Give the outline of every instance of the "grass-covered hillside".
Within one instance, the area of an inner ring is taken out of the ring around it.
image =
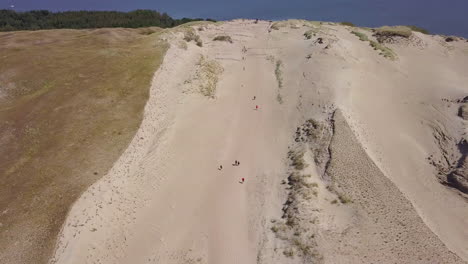
[[[70,206],[85,189],[103,175],[126,148],[140,124],[144,107],[148,97],[152,77],[162,60],[168,45],[159,38],[162,30],[158,28],[140,29],[53,30],[0,33],[0,168],[0,249],[0,263],[45,263],[54,246],[54,242]]]

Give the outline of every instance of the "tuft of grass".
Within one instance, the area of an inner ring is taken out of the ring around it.
[[[355,27],[355,25],[351,22],[340,22],[341,25]]]
[[[391,26],[393,27],[388,26],[384,26],[379,28],[375,29],[375,34],[374,34],[379,42],[382,43],[392,39],[393,37],[397,37],[408,38],[412,35],[412,31],[411,28],[404,26]]]
[[[378,42],[374,41],[371,40],[369,43],[371,47],[380,52],[379,54],[389,59],[394,60],[396,59],[396,55],[390,48],[386,47]]]
[[[307,31],[303,34],[306,39],[309,40],[314,36],[316,36],[316,34],[321,30],[318,28],[314,28],[312,29],[311,29]]]
[[[193,41],[195,42],[197,46],[202,47],[203,45],[202,41],[200,37],[195,31],[193,28],[188,28],[184,33],[184,37],[183,39],[187,42]]]
[[[200,90],[201,94],[208,97],[213,98],[215,97],[216,89],[217,84],[219,79],[219,75],[223,72],[223,68],[221,66],[217,61],[213,60],[206,60],[204,56],[201,56],[198,63],[199,69],[197,73],[197,77],[200,81]]]
[[[277,98],[278,103],[283,104],[284,101],[283,100],[282,96],[278,91],[277,95],[276,100]]]
[[[427,30],[423,28],[413,25],[407,25],[406,27],[410,28],[412,31],[419,32],[425,34],[429,34],[431,33]]]
[[[277,78],[278,87],[281,88],[283,87],[282,67],[283,65],[283,64],[281,60],[277,60],[276,63],[275,72],[276,80]]]
[[[291,161],[291,165],[297,170],[302,170],[307,167],[307,164],[305,163],[304,156],[304,152],[296,151],[290,151],[289,153],[289,157]]]
[[[217,36],[212,40],[215,41],[223,41],[231,43],[233,43],[233,41],[231,37],[226,35],[219,35],[221,36]]]
[[[366,34],[360,32],[354,31],[351,32],[351,33],[357,36],[362,41],[369,41],[369,40]]]
[[[294,257],[294,250],[290,248],[289,249],[285,249],[283,252],[283,253],[286,257],[290,257],[290,258]]]
[[[338,196],[338,198],[342,204],[344,204],[351,203],[352,201],[351,199],[341,194]]]
[[[337,204],[338,202],[339,201],[335,199],[331,201],[331,204]]]

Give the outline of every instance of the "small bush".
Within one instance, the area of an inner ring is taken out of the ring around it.
[[[369,41],[369,40],[366,34],[360,32],[354,31],[351,32],[351,33],[357,36],[362,41]]]
[[[349,26],[354,27],[356,26],[351,22],[341,22],[340,24],[345,26]]]
[[[409,38],[412,34],[412,30],[408,27],[402,26],[388,27],[390,26],[386,26],[379,28],[375,29],[375,35],[377,39],[380,43],[383,43],[395,37]]]
[[[222,35],[221,36],[217,36],[212,40],[215,41],[225,41],[231,43],[233,43],[232,38],[230,36]]]
[[[280,23],[276,22],[272,24],[270,28],[274,30],[279,30],[279,24]]]
[[[335,198],[335,200],[331,201],[331,204],[336,204],[338,202]]]

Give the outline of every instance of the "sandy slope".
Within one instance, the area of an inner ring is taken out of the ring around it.
[[[305,41],[302,35],[307,28],[284,28],[268,33],[269,22],[235,21],[218,25],[211,25],[200,31],[204,44],[202,49],[189,42],[188,51],[178,46],[182,34],[168,34],[172,45],[160,70],[156,73],[141,128],[126,151],[108,174],[90,188],[75,204],[63,228],[52,263],[256,263],[274,256],[266,263],[298,261],[265,253],[279,245],[269,230],[269,220],[280,217],[285,195],[280,183],[286,177],[287,165],[285,159],[296,128],[307,118],[324,119],[332,109],[339,107],[368,155],[389,179],[388,183],[398,194],[399,201],[406,206],[413,205],[411,216],[418,223],[412,231],[424,233],[414,250],[440,250],[437,257],[454,263],[462,260],[449,251],[468,261],[468,204],[458,195],[437,182],[434,170],[425,159],[437,147],[426,123],[436,121],[435,113],[440,113],[454,134],[463,132],[463,124],[449,120],[450,109],[443,109],[442,97],[457,98],[467,93],[467,77],[462,70],[467,68],[467,44],[452,50],[442,45],[436,37],[417,35],[430,45],[423,50],[412,46],[394,45],[400,60],[393,62],[382,57],[342,26],[326,25],[320,34],[326,44],[316,44],[314,39]],[[218,61],[224,69],[217,87],[215,99],[210,99],[198,93],[196,74],[201,53],[206,59]],[[389,261],[399,259],[398,252],[384,247],[378,247]],[[275,62],[280,59],[283,85],[280,89],[275,74]],[[217,34],[229,34],[235,43],[210,41]],[[356,241],[343,245],[343,252],[360,249],[352,244],[363,239],[363,235],[356,234]],[[365,262],[357,251],[354,261]],[[346,254],[342,254],[336,261],[346,262]],[[387,204],[391,212],[400,205]],[[233,160],[240,160],[241,166],[232,166]],[[353,192],[358,193],[364,189],[358,185]],[[327,259],[329,251],[322,250],[322,256]],[[243,185],[238,181],[243,177],[247,180]],[[216,169],[223,164],[223,170]]]

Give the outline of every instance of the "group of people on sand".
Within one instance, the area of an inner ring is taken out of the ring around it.
[[[241,163],[237,160],[236,159],[232,165],[235,166],[239,166],[240,164]],[[245,179],[246,178],[241,178],[241,179],[240,183],[244,183]],[[222,170],[223,168],[223,167],[221,164],[218,168],[218,170]]]
[[[240,166],[240,162],[237,160],[236,159],[232,165],[235,166]],[[219,171],[223,170],[223,166],[221,165],[219,165],[218,170],[221,170]],[[245,178],[241,178],[240,184],[241,183],[243,184],[245,180]],[[256,100],[256,95],[255,97],[254,95],[252,100]],[[258,110],[258,105],[256,105],[255,110]]]

